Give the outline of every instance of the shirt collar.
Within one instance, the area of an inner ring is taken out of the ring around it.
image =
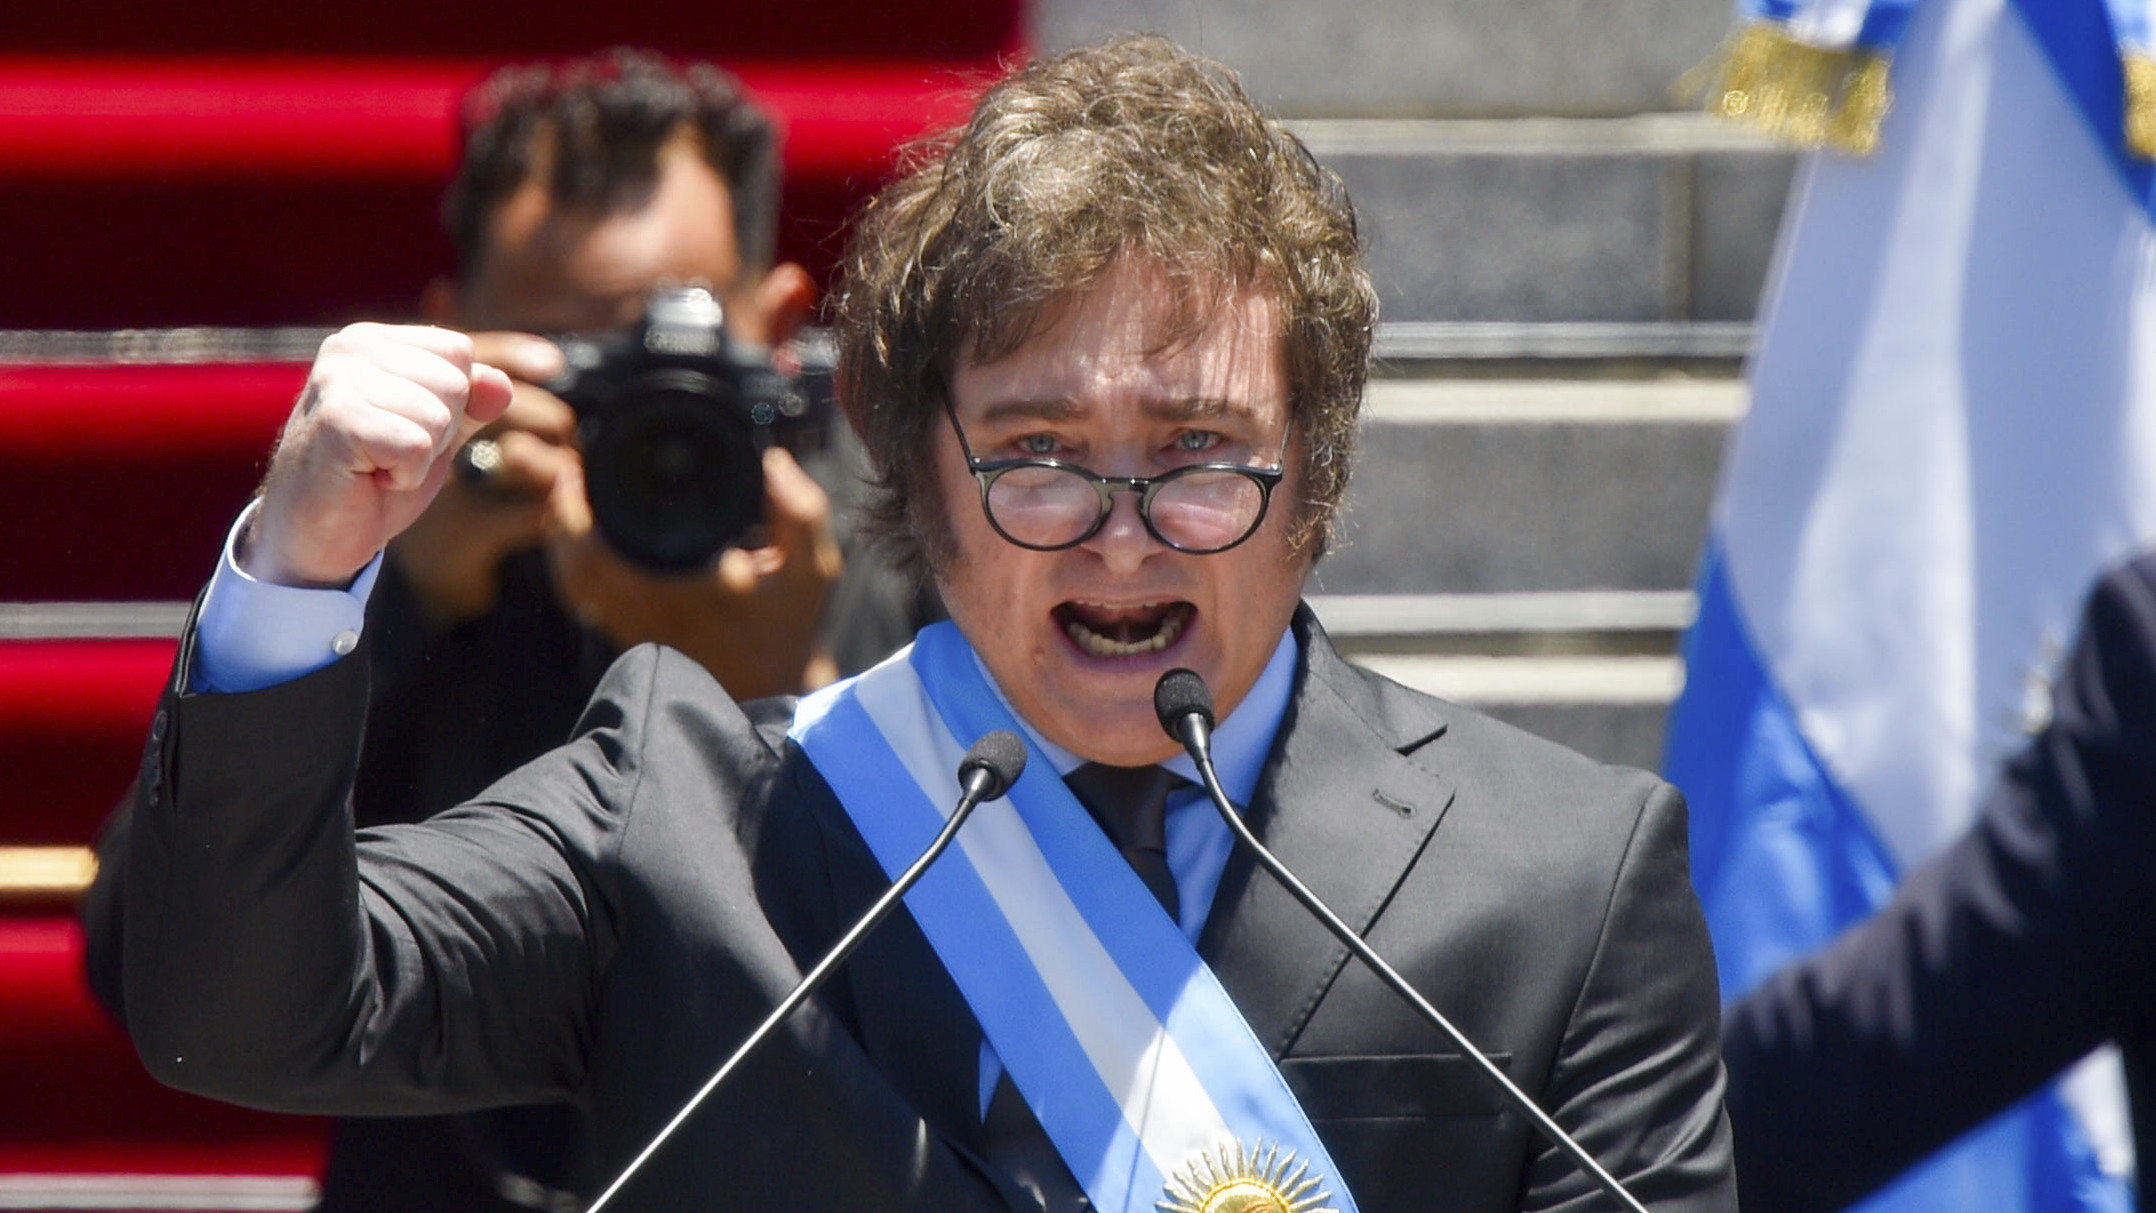
[[[1216,724],[1211,740],[1216,773],[1230,802],[1246,807],[1254,794],[1266,759],[1285,714],[1292,691],[1294,672],[1301,653],[1292,628],[1284,631],[1266,666],[1245,698],[1229,716]],[[1013,709],[992,674],[975,652],[972,659],[1013,718],[1019,719],[1033,745],[1051,761],[1059,775],[1067,775],[1087,761],[1045,738]],[[1180,754],[1160,765],[1194,783],[1200,782],[1193,762],[1187,754]]]

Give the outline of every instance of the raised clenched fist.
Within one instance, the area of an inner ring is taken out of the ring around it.
[[[294,586],[343,585],[426,508],[449,471],[453,454],[464,441],[510,406],[511,380],[502,371],[476,360],[471,337],[440,328],[362,323],[342,329],[324,342],[280,438],[263,486],[262,501],[239,555],[244,569],[259,579]]]

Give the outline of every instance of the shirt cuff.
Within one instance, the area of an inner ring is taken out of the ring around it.
[[[231,529],[196,622],[195,662],[189,689],[196,692],[235,693],[258,690],[293,680],[329,665],[356,649],[364,622],[365,607],[384,560],[379,552],[345,589],[311,589],[286,586],[255,579],[238,566],[234,548],[259,506],[259,500],[247,506]]]

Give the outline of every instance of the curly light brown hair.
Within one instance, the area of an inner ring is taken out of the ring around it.
[[[1204,332],[1220,308],[1249,289],[1265,292],[1276,305],[1303,488],[1292,519],[1294,544],[1321,553],[1347,482],[1377,307],[1345,188],[1290,132],[1256,108],[1230,70],[1158,37],[1132,36],[1038,60],[986,90],[968,123],[918,145],[906,172],[871,201],[855,223],[836,309],[840,397],[873,460],[870,525],[901,559],[940,568],[950,551],[950,530],[937,496],[935,458],[941,414],[960,357],[985,363],[1015,352],[1056,305],[1096,282],[1123,258],[1144,257],[1164,271],[1175,291],[1174,321],[1159,339],[1164,350]]]

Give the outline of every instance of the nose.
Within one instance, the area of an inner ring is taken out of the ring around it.
[[[1133,572],[1156,551],[1168,550],[1152,536],[1143,519],[1140,508],[1141,495],[1138,490],[1120,489],[1112,492],[1112,506],[1100,529],[1083,545],[1100,557],[1112,573]]]

